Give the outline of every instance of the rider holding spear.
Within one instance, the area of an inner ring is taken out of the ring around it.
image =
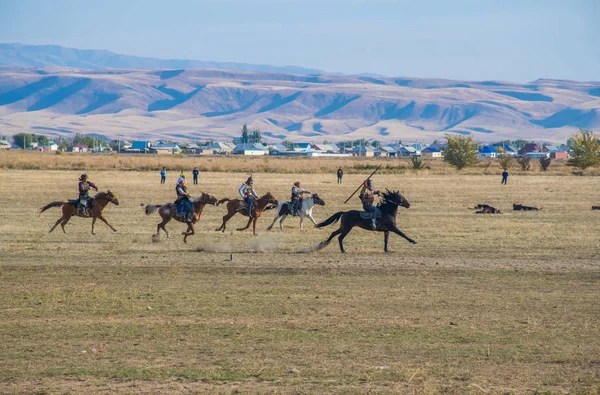
[[[368,179],[364,184],[361,192],[359,196],[363,205],[363,210],[371,214],[371,228],[376,231],[376,219],[377,209],[374,204],[376,195],[381,197],[381,193],[380,190],[374,190],[372,180]]]

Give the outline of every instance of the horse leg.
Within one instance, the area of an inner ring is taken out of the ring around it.
[[[62,222],[64,217],[60,217],[55,223],[49,231],[49,233],[52,233],[55,228]]]
[[[300,229],[302,232],[303,228],[304,215],[302,212],[300,215]]]
[[[388,253],[388,249],[389,231],[387,230],[385,231],[384,232],[384,252],[387,253]]]
[[[283,231],[283,223],[286,218],[287,218],[287,214],[285,214],[281,216],[280,225],[280,230]]]
[[[247,224],[244,228],[239,228],[235,229],[238,231],[242,231],[248,229],[250,225],[252,222],[253,218],[251,217],[250,217]]]
[[[95,235],[94,230],[94,226],[97,219],[97,217],[93,217],[92,222],[92,229],[91,231],[92,235]]]
[[[165,226],[166,224],[170,222],[171,218],[169,215],[169,217],[163,218],[163,221],[157,225],[157,234],[158,236],[161,228],[165,233],[167,238],[170,238],[170,235],[168,231]]]
[[[61,223],[61,227],[64,233],[66,234],[65,226],[69,221],[71,217],[69,216],[65,217],[62,218],[64,218],[62,222]]]
[[[415,241],[407,236],[401,231],[396,227],[395,226],[390,229],[390,230],[396,234],[404,238],[409,242],[412,244],[416,244],[416,241]]]
[[[187,243],[187,237],[195,234],[195,230],[194,229],[193,224],[189,223],[191,224],[188,224],[188,228],[186,232],[185,233],[183,242]]]
[[[220,231],[225,232],[226,226],[227,221],[236,213],[232,214],[228,212],[224,217],[223,215],[223,222],[221,226],[214,231]]]
[[[349,233],[351,229],[350,227],[350,230],[343,229],[341,232],[340,236],[338,238],[339,243],[341,252],[345,254],[346,252],[343,245],[343,240]]]
[[[112,231],[113,229],[113,232],[117,232],[117,231],[105,218],[101,212],[98,216],[98,218],[102,221],[108,226],[109,226]]]
[[[258,218],[256,217],[254,217],[253,220],[253,235],[256,236],[256,223]]]
[[[279,214],[277,214],[273,221],[271,225],[268,226],[267,231],[273,230],[272,229],[272,228],[276,221],[280,218]]]
[[[343,233],[342,232],[341,228],[340,228],[333,232],[332,232],[328,239],[324,242],[326,243],[330,243],[333,238],[341,233]]]
[[[317,225],[317,223],[315,219],[313,217],[311,212],[310,211],[307,215],[308,218],[312,221],[314,225]],[[318,229],[320,229],[319,227]]]

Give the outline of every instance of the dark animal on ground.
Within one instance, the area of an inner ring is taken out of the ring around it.
[[[501,210],[498,209],[488,205],[484,205],[488,207],[482,207],[481,210],[476,211],[475,214],[502,214]]]
[[[600,206],[592,206],[592,210],[600,210]]]
[[[513,204],[513,210],[516,211],[539,211],[540,209],[536,207],[531,206],[527,206],[519,204]]]

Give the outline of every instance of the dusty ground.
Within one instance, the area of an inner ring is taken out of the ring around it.
[[[383,254],[382,235],[356,229],[346,239],[347,256],[341,255],[336,244],[310,254],[296,253],[323,240],[335,228],[298,230],[298,219],[287,219],[284,232],[264,230],[275,214],[269,212],[259,221],[259,236],[239,232],[215,233],[225,208],[208,206],[191,242],[184,246],[179,235],[185,225],[169,223],[173,238],[151,242],[159,216],[144,216],[142,204],[173,201],[174,173],[162,187],[156,173],[108,171],[89,172],[90,178],[102,188],[116,191],[122,204],[106,208],[106,216],[118,230],[117,234],[99,223],[95,237],[90,234],[90,221],[74,218],[67,226],[67,234],[46,232],[59,216],[58,208],[38,216],[36,209],[51,201],[75,197],[78,171],[0,171],[0,392],[83,393],[232,392],[337,393],[374,392],[597,393],[600,389],[600,212],[591,211],[592,204],[600,204],[600,178],[565,176],[512,176],[507,186],[500,186],[500,177],[480,175],[377,175],[376,186],[400,189],[413,207],[399,212],[399,227],[418,242],[417,246],[391,236],[392,254]],[[348,174],[340,187],[331,174],[304,174],[253,174],[259,194],[269,190],[279,199],[287,198],[293,181],[298,180],[325,199],[327,205],[313,210],[318,221],[340,210],[360,207],[357,199],[343,207],[342,203],[364,176]],[[246,175],[229,173],[201,174],[200,187],[191,187],[192,193],[203,190],[220,197],[233,197]],[[472,205],[488,203],[507,212],[496,216],[473,215]],[[541,212],[511,212],[512,202],[543,207]],[[236,215],[228,229],[246,222]]]

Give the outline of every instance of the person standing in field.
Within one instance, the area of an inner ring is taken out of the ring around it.
[[[337,183],[340,184],[342,183],[343,171],[341,167],[339,167],[337,171]]]
[[[505,185],[507,184],[508,174],[509,176],[507,169],[503,169],[505,170],[502,173],[502,179],[501,184]]]
[[[166,180],[166,173],[167,175],[166,169],[167,168],[163,167],[160,173],[161,179],[161,184],[165,184]]]
[[[196,186],[198,183],[198,179],[199,171],[196,166],[195,168],[194,166],[193,173],[193,182]]]

